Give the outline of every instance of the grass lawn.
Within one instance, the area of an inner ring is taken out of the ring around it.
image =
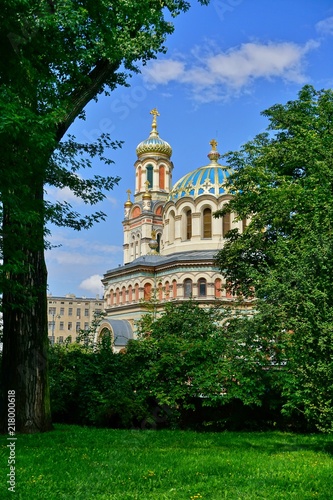
[[[17,435],[16,448],[16,484],[15,493],[9,492],[7,482],[9,449],[6,436],[1,436],[1,472],[0,499],[15,498],[26,500],[73,499],[157,500],[170,499],[184,500],[261,499],[294,499],[303,500],[313,498],[325,500],[333,499],[333,438],[325,435],[300,435],[277,432],[236,433],[232,432],[210,433],[198,433],[187,431],[150,431],[97,429],[63,425],[56,425],[53,432],[40,435]]]

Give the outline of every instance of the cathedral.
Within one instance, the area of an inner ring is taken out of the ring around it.
[[[233,228],[243,231],[246,220],[236,222],[234,214],[228,214],[221,218],[213,218],[214,212],[221,209],[231,197],[225,183],[231,172],[229,168],[219,163],[220,154],[217,150],[217,143],[214,139],[210,143],[211,148],[208,154],[208,164],[191,171],[173,184],[172,179],[174,166],[171,160],[172,152],[171,146],[159,136],[157,125],[158,111],[154,108],[151,112],[152,118],[152,127],[148,138],[140,143],[136,149],[137,159],[135,163],[135,188],[133,198],[129,189],[127,192],[128,198],[124,205],[123,235],[124,264],[116,268],[108,270],[103,277],[105,310],[106,316],[99,326],[98,337],[108,332],[112,333],[116,352],[124,347],[129,339],[135,338],[136,322],[147,310],[146,305],[149,300],[157,313],[163,309],[163,305],[168,301],[183,301],[191,298],[202,305],[219,302],[223,304],[233,300],[223,287],[223,278],[214,262],[214,256],[223,246],[226,233]]]

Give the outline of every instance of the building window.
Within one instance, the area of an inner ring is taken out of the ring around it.
[[[177,298],[177,284],[176,280],[173,280],[172,285],[173,298]]]
[[[89,324],[90,323],[86,322],[84,324],[84,329],[87,330],[89,329]]]
[[[231,227],[230,220],[230,213],[228,213],[224,215],[222,221],[223,219],[223,236],[224,238],[229,230],[230,232]]]
[[[165,188],[165,168],[162,164],[159,169],[159,188],[164,190]]]
[[[174,242],[175,236],[175,214],[172,210],[169,215],[169,244]]]
[[[133,298],[132,297],[132,287],[133,286],[129,285],[128,290],[128,301],[131,302],[132,302]]]
[[[81,309],[79,308],[77,308],[76,314],[77,318],[81,318]]]
[[[156,252],[159,253],[160,253],[161,238],[161,234],[159,232],[157,235],[157,239],[156,237],[158,245],[156,249]]]
[[[200,278],[198,282],[198,293],[199,297],[206,297],[207,295],[207,284],[206,279],[202,278]]]
[[[137,284],[135,284],[135,301],[138,301],[139,299],[139,285]]]
[[[158,300],[161,301],[162,301],[163,297],[163,289],[161,281],[158,285]]]
[[[63,316],[64,314],[64,307],[61,307],[60,310],[60,316]]]
[[[122,289],[122,303],[124,304],[126,301],[126,290],[124,286]]]
[[[165,299],[168,300],[169,300],[170,296],[170,286],[168,280],[165,284]]]
[[[58,342],[59,344],[63,343],[64,339],[63,336],[59,336],[58,338]]]
[[[186,213],[186,239],[189,240],[191,239],[192,235],[192,215],[191,210],[188,210]]]
[[[211,209],[209,208],[205,208],[203,212],[203,238],[211,238],[212,236],[212,216]]]
[[[192,297],[192,280],[190,279],[185,279],[184,282],[184,296],[185,298],[189,298]]]
[[[60,330],[64,330],[64,322],[60,322],[59,330],[60,328]]]
[[[69,331],[72,330],[73,326],[72,327],[72,322],[68,322],[68,329]]]
[[[147,176],[147,180],[149,183],[148,189],[153,187],[153,167],[152,165],[148,165],[146,168]]]
[[[219,278],[218,277],[215,281],[215,297],[217,298],[221,297],[221,279]]]
[[[151,293],[152,285],[150,283],[146,283],[144,286],[144,300],[150,300],[151,298]]]
[[[81,323],[80,322],[76,322],[76,332],[78,332],[79,331],[81,327]]]
[[[71,306],[68,310],[68,315],[71,316],[72,316],[73,312],[73,308]]]
[[[86,317],[90,316],[89,315],[89,309],[86,308],[84,311],[85,318]]]
[[[55,315],[56,313],[56,307],[49,307],[49,315]]]

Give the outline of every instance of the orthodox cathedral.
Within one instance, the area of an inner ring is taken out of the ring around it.
[[[233,214],[228,214],[221,218],[214,218],[213,213],[221,208],[230,198],[225,182],[231,172],[229,168],[220,164],[216,140],[210,142],[211,149],[208,155],[209,163],[190,172],[173,184],[172,177],[174,166],[171,160],[172,148],[168,143],[160,138],[157,128],[158,110],[152,109],[152,128],[148,138],[140,143],[136,149],[137,159],[135,163],[135,192],[131,200],[131,190],[127,191],[128,198],[124,205],[123,231],[124,235],[124,264],[114,269],[108,270],[103,277],[105,310],[106,316],[99,326],[97,336],[111,332],[115,345],[115,350],[119,350],[126,345],[128,339],[135,338],[136,321],[147,311],[145,303],[150,300],[158,313],[167,301],[182,301],[191,298],[203,305],[219,302],[225,303],[233,300],[223,287],[223,278],[214,262],[214,255],[223,247],[225,235],[230,229],[237,228],[242,232],[247,221],[235,221]]]

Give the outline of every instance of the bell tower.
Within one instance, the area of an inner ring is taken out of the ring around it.
[[[171,188],[173,164],[171,160],[172,148],[168,143],[160,138],[157,128],[157,116],[161,116],[155,107],[150,113],[153,117],[151,131],[149,137],[138,145],[136,149],[137,159],[134,165],[135,169],[135,187],[133,203],[130,198],[131,192],[127,190],[128,198],[125,204],[125,217],[123,222],[124,234],[124,264],[128,263],[141,256],[152,252],[151,246],[152,234],[154,234],[158,243],[153,253],[159,253],[160,242],[163,230],[163,207]]]

